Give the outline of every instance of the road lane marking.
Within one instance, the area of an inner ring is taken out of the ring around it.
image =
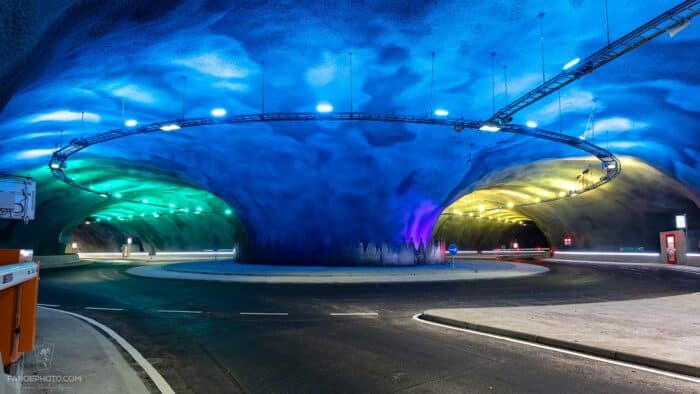
[[[84,307],[84,309],[93,310],[113,311],[122,311],[125,309],[119,308],[100,307]]]
[[[626,362],[591,355],[574,351],[536,343],[494,334],[487,333],[443,324],[424,320],[419,317],[423,314],[419,313],[413,316],[413,320],[417,321],[421,323],[472,334],[519,344],[552,351],[565,354],[602,362],[614,365],[643,371],[655,374],[678,379],[695,383],[700,383],[700,378],[662,370],[654,368]]]
[[[60,307],[60,305],[52,304],[47,304],[37,303],[37,306],[39,306],[53,308]]]
[[[238,314],[243,315],[247,315],[258,316],[256,315],[265,316],[288,316],[288,313],[284,312],[241,312]]]
[[[165,313],[182,313],[197,314],[201,314],[202,312],[203,311],[187,310],[177,310],[163,309],[159,309],[158,312]]]
[[[378,312],[347,312],[345,313],[330,313],[331,316],[378,316]]]
[[[82,320],[98,328],[108,335],[122,347],[146,373],[150,379],[156,386],[161,393],[166,394],[174,394],[175,392],[159,372],[127,341],[109,327],[90,318],[79,314],[58,309],[43,307],[45,309],[67,314]]]

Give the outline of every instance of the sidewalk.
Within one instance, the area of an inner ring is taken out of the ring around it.
[[[126,272],[133,275],[165,279],[180,279],[231,282],[319,284],[324,283],[390,283],[476,280],[510,278],[541,274],[549,271],[546,267],[530,264],[506,262],[482,261],[461,262],[456,261],[452,270],[452,264],[436,264],[416,266],[347,267],[299,266],[283,266],[244,264],[229,262],[200,262],[142,266],[130,268]]]
[[[49,309],[37,308],[37,330],[35,351],[24,355],[24,366],[21,393],[30,393],[65,392],[90,394],[129,393],[150,393],[141,377],[125,359],[119,349],[108,339],[89,324],[69,315]]]
[[[652,367],[678,373],[700,377],[700,292],[677,296],[625,301],[580,304],[541,306],[485,308],[439,309],[425,311],[421,318],[433,322],[505,336]]]
[[[637,262],[611,261],[601,261],[595,260],[573,259],[557,258],[551,258],[539,259],[539,261],[567,264],[580,265],[603,265],[635,267],[644,267],[649,268],[649,267],[666,270],[698,274],[700,275],[700,267],[687,265],[663,264],[659,263]]]

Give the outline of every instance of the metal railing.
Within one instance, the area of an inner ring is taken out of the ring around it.
[[[67,145],[54,152],[48,165],[53,175],[58,179],[73,187],[108,198],[113,197],[110,191],[95,190],[76,181],[68,176],[65,172],[67,159],[90,146],[130,136],[158,132],[177,132],[175,131],[161,131],[164,127],[176,125],[178,129],[193,127],[261,122],[296,121],[359,121],[388,122],[445,126],[461,131],[465,129],[478,130],[484,123],[479,121],[410,115],[357,112],[341,112],[325,114],[309,112],[287,113],[241,114],[218,118],[210,117],[181,119],[164,122],[158,122],[138,127],[112,130],[87,137],[74,139]],[[608,150],[578,138],[545,130],[513,124],[503,125],[499,131],[547,140],[568,145],[594,155],[601,161],[605,174],[599,181],[577,192],[582,193],[595,188],[610,181],[622,171],[619,160]],[[122,201],[144,204],[143,202],[120,197]],[[156,207],[168,208],[159,204],[144,203]]]
[[[562,72],[499,110],[490,118],[488,122],[499,124],[506,124],[512,121],[513,115],[526,107],[586,75],[662,34],[687,22],[691,19],[700,14],[700,0],[689,0],[683,2],[658,16],[599,50],[569,69]]]

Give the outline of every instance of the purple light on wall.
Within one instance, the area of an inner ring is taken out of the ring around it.
[[[406,216],[404,228],[402,232],[403,238],[407,241],[412,241],[415,247],[418,247],[422,240],[425,246],[430,239],[434,226],[440,214],[441,209],[431,201],[423,201],[413,213]]]

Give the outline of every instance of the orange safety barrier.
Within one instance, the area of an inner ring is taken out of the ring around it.
[[[0,269],[3,273],[0,277],[0,315],[0,354],[2,358],[4,368],[17,361],[24,352],[32,351],[35,345],[36,323],[36,315],[38,295],[38,266],[32,262],[33,254],[32,250],[6,249],[0,249]]]

